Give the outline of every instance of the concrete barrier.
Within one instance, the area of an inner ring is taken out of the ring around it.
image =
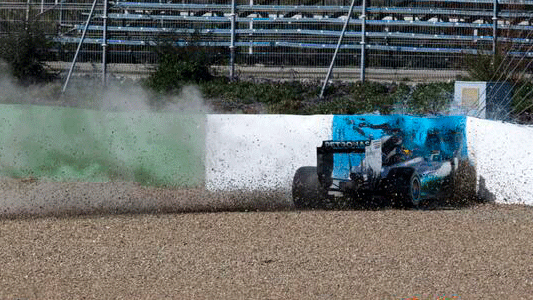
[[[331,130],[332,116],[256,115],[207,115],[206,148],[206,189],[214,191],[235,191],[240,190],[259,191],[281,189],[289,192],[292,182],[292,177],[297,168],[306,165],[316,165],[316,148],[322,141],[331,137]]]
[[[469,151],[475,162],[478,179],[479,194],[482,198],[500,203],[533,205],[533,127],[473,118],[468,118],[467,127],[467,136],[469,144]]]
[[[332,138],[335,134],[332,128],[333,116],[294,116],[272,115],[209,115],[207,119],[206,134],[206,188],[211,191],[256,190],[282,189],[289,196],[293,174],[299,166],[316,165],[316,148],[324,140]],[[475,165],[478,178],[479,195],[485,199],[501,203],[516,203],[533,205],[533,133],[533,127],[522,126],[493,121],[484,120],[468,117],[465,122],[468,147],[468,157]],[[441,121],[435,120],[425,124],[433,126],[442,126]],[[413,122],[417,126],[421,122]]]
[[[459,131],[464,131],[465,117],[421,118],[401,116],[341,116],[325,115],[305,116],[283,115],[209,115],[207,119],[206,148],[206,186],[208,190],[217,191],[246,190],[267,190],[280,189],[290,192],[293,177],[297,169],[302,166],[316,166],[316,147],[321,145],[322,141],[330,139],[362,139],[352,127],[364,123],[380,126],[384,124],[406,132],[414,137],[409,139],[412,145],[421,148],[428,131],[438,127],[451,129],[457,127]],[[381,130],[364,127],[364,131],[376,138],[380,138]],[[339,159],[337,170],[348,164]]]

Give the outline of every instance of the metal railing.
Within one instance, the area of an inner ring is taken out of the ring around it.
[[[330,64],[350,8],[350,1],[322,0],[308,1],[280,0],[264,1],[238,0],[234,6],[228,1],[183,1],[179,3],[111,1],[107,10],[101,0],[97,5],[80,48],[79,62],[101,62],[104,55],[105,61],[114,64],[151,64],[157,61],[155,50],[161,42],[170,42],[179,47],[194,46],[207,48],[206,53],[213,56],[217,65],[228,66],[230,71],[236,65],[251,70],[255,67],[259,70],[264,66],[289,68],[308,67],[324,68]],[[517,57],[529,59],[533,58],[533,8],[533,1],[496,0],[412,1],[385,0],[369,2],[363,13],[363,1],[359,0],[355,6],[339,49],[335,67],[358,69],[362,66],[374,69],[411,70],[429,70],[421,74],[426,77],[439,76],[434,70],[463,70],[466,56],[478,53],[494,53],[497,48]],[[75,55],[92,2],[70,2],[65,0],[41,1],[30,0],[26,2],[0,2],[0,33],[9,33],[10,24],[23,21],[26,15],[48,26],[48,33],[57,45],[51,56],[54,61],[71,61]],[[362,60],[361,44],[364,40],[365,55]]]

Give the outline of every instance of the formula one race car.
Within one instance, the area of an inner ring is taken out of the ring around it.
[[[293,182],[292,194],[295,207],[320,207],[339,198],[347,199],[351,201],[368,201],[378,197],[389,200],[396,206],[417,206],[424,200],[449,197],[470,197],[472,193],[472,184],[468,185],[470,196],[457,192],[456,187],[464,188],[464,183],[459,182],[459,177],[464,175],[464,167],[470,164],[462,155],[463,143],[463,135],[461,131],[447,130],[442,131],[430,130],[424,134],[424,143],[417,145],[412,141],[405,141],[414,134],[405,134],[404,130],[390,127],[389,124],[371,125],[364,122],[352,127],[365,139],[349,140],[325,140],[317,150],[317,167],[302,167],[297,170]],[[373,135],[365,136],[363,128],[369,128],[383,134],[377,139]],[[405,146],[410,145],[417,148],[411,149]]]

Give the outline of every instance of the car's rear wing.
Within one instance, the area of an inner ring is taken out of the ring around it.
[[[367,146],[371,146],[371,140],[360,140],[358,141],[323,141],[322,146],[317,147],[317,153],[321,154],[336,153],[364,153]]]
[[[329,187],[332,182],[332,176],[334,165],[334,154],[339,153],[358,153],[365,154],[368,146],[372,145],[372,141],[370,140],[336,141],[328,140],[323,142],[321,146],[317,148],[317,173],[322,186]]]

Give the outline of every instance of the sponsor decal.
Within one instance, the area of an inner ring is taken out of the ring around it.
[[[370,145],[370,140],[365,140],[367,141],[325,141],[323,142],[323,146],[324,148],[333,149],[360,149]]]

